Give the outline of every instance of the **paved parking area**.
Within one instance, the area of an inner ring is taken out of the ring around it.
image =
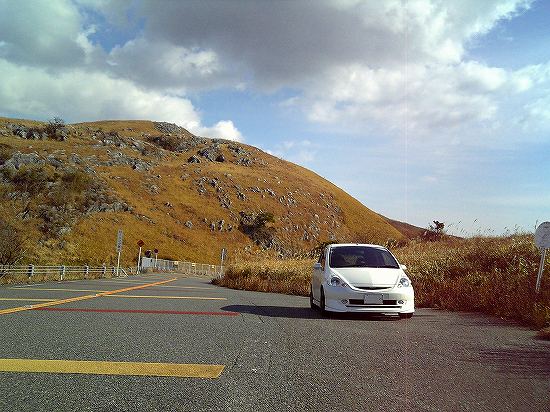
[[[243,411],[396,411],[516,411],[521,410],[548,411],[550,387],[550,342],[534,340],[534,331],[492,317],[421,309],[409,320],[380,317],[338,316],[326,319],[309,309],[308,298],[232,290],[213,286],[205,279],[160,274],[125,278],[75,281],[0,287],[0,327],[3,332],[0,350],[0,410],[13,411]]]

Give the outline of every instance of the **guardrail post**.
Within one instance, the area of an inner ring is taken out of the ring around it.
[[[34,266],[33,264],[29,264],[28,267],[28,271],[27,273],[29,281],[30,281],[32,277],[34,274]]]
[[[101,277],[104,278],[106,274],[106,265],[104,264],[103,263],[102,268]]]
[[[115,267],[113,267],[115,266],[111,267],[111,277],[115,277]]]
[[[66,268],[63,264],[60,268],[60,280],[62,281],[64,280],[64,276],[66,271]]]
[[[87,265],[85,265],[84,270],[85,268],[84,277],[86,279],[87,279],[89,274],[89,266]]]

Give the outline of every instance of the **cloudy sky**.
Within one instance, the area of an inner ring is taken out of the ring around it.
[[[178,123],[196,134],[242,141],[313,170],[343,188],[372,209],[386,216],[425,227],[434,219],[442,221],[456,234],[499,234],[518,229],[529,230],[550,217],[550,1],[519,0],[410,0],[182,1],[0,0],[0,116],[46,120],[58,115],[69,122],[109,119],[148,119]]]

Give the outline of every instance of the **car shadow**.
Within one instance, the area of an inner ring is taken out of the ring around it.
[[[350,313],[335,313],[329,312],[326,316],[322,316],[319,310],[315,310],[308,307],[263,306],[261,305],[229,305],[221,308],[222,310],[226,311],[277,318],[312,319],[327,319],[354,320],[377,321],[394,321],[399,320],[399,316],[387,316],[376,314]]]

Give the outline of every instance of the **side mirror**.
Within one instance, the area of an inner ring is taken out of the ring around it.
[[[314,263],[314,267],[313,265],[314,270],[321,269],[321,264],[318,262]]]
[[[402,270],[406,270],[407,268],[407,266],[403,264],[400,264],[400,266]]]

